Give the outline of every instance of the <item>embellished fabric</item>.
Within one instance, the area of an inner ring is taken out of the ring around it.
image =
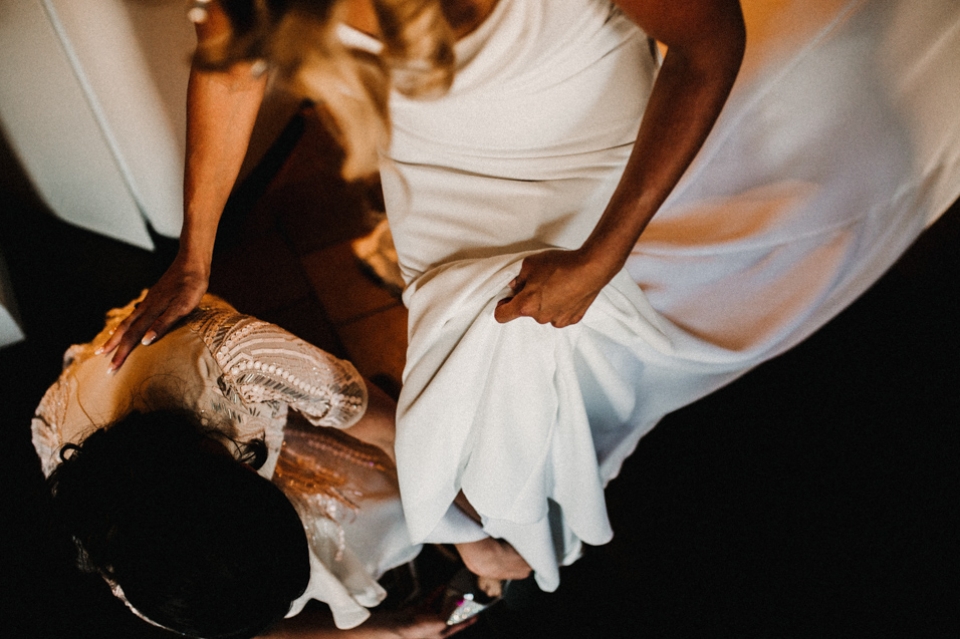
[[[332,429],[316,429],[293,414],[288,424],[273,480],[285,493],[301,515],[311,549],[311,579],[304,594],[292,604],[288,616],[296,615],[309,599],[320,599],[331,607],[337,627],[349,628],[361,623],[369,614],[366,608],[377,605],[387,594],[376,581],[385,570],[412,560],[420,547],[411,543],[401,508],[394,464],[384,452],[373,446],[356,441],[346,433]]]
[[[342,561],[346,546],[345,535],[341,523],[354,517],[361,501],[370,488],[360,489],[356,480],[356,474],[383,474],[388,482],[395,477],[395,465],[381,449],[333,431],[315,431],[294,427],[287,430],[272,481],[285,492],[301,513],[319,513],[338,524],[337,536],[338,542],[334,561]],[[312,539],[313,546],[321,542]]]
[[[47,477],[60,463],[59,452],[65,444],[82,442],[89,434],[116,422],[134,410],[180,409],[192,413],[200,424],[221,433],[228,448],[257,439],[265,440],[269,456],[257,473],[279,485],[301,516],[309,540],[311,576],[305,595],[291,603],[290,615],[298,613],[310,598],[329,604],[338,628],[354,627],[370,616],[367,608],[377,605],[386,594],[376,581],[385,571],[414,559],[420,548],[409,541],[399,500],[395,468],[387,454],[340,431],[359,421],[367,407],[366,385],[355,368],[276,326],[242,314],[221,299],[206,294],[198,308],[161,339],[147,347],[137,347],[116,374],[108,375],[109,358],[95,353],[142,298],[108,313],[105,328],[89,343],[72,346],[65,354],[63,372],[42,398],[32,422],[33,443]]]
[[[211,296],[206,296],[200,306],[187,320],[191,329],[199,335],[215,358],[223,374],[218,381],[226,399],[234,403],[239,402],[247,406],[257,404],[277,409],[282,403],[292,407],[315,425],[345,428],[355,423],[365,411],[367,397],[365,384],[353,366],[316,348],[277,326],[237,312],[224,302]]]

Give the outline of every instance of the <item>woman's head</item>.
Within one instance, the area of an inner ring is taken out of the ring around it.
[[[127,601],[149,620],[176,631],[195,637],[252,637],[285,615],[291,602],[303,593],[310,575],[306,536],[295,510],[279,489],[228,454],[220,443],[176,413],[162,412],[135,414],[108,429],[95,432],[79,446],[65,450],[64,461],[50,478],[55,508],[67,530],[83,548],[85,564],[121,586]]]
[[[445,93],[452,81],[454,61],[452,32],[443,14],[440,0],[372,0],[379,25],[382,50],[377,54],[345,46],[336,29],[350,0],[218,0],[230,24],[229,34],[222,38],[212,38],[199,44],[196,59],[199,65],[214,69],[228,67],[237,62],[262,60],[272,65],[294,90],[322,105],[330,117],[328,122],[344,149],[345,157],[342,172],[349,179],[370,175],[377,169],[377,151],[389,135],[387,103],[390,90],[394,89],[410,97],[430,97]]]

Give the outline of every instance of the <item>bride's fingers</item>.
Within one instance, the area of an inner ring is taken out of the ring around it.
[[[192,310],[196,306],[176,300],[163,310],[159,312],[146,311],[136,319],[121,338],[110,367],[112,373],[122,365],[128,356],[138,345],[148,346],[165,335],[171,328],[175,324]]]
[[[496,306],[494,314],[496,320],[500,323],[505,323],[521,317],[530,317],[541,324],[549,322],[549,318],[545,318],[541,312],[541,296],[539,292],[525,289],[508,298],[501,300]]]
[[[516,297],[511,296],[502,299],[498,301],[494,312],[494,316],[497,322],[504,323],[511,321],[521,316],[513,304],[512,304]]]
[[[113,353],[113,356],[107,370],[110,374],[114,373],[123,365],[131,351],[135,348],[135,344],[132,345],[125,341],[121,341]]]
[[[108,348],[110,342],[104,345],[104,352],[108,353],[113,351],[113,356],[107,372],[114,372],[122,366],[131,352],[140,344],[143,337],[154,320],[150,315],[140,314],[135,317],[131,316],[127,319],[132,321],[126,326],[120,325],[111,340],[118,338],[114,347]]]
[[[195,308],[197,304],[192,304],[179,302],[175,302],[164,311],[150,326],[144,334],[141,340],[141,344],[145,346],[149,345],[166,334],[172,327]]]
[[[120,323],[112,336],[100,350],[105,353],[114,352],[109,370],[113,372],[121,367],[131,352],[140,344],[146,345],[151,343],[164,334],[166,327],[175,320],[164,319],[171,311],[170,306],[154,304],[149,295],[143,300],[125,320]]]
[[[105,343],[96,349],[95,354],[109,354],[118,347],[130,326],[139,316],[139,305],[132,313],[119,323]]]

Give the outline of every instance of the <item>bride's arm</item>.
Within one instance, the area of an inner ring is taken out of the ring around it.
[[[184,182],[184,220],[180,237],[180,249],[174,261],[137,309],[118,328],[101,350],[112,355],[111,368],[119,368],[138,343],[149,344],[166,334],[174,323],[195,308],[207,288],[215,237],[220,217],[240,169],[265,90],[266,77],[253,74],[251,64],[240,63],[225,71],[205,71],[194,64],[191,69],[187,101],[187,145]],[[229,28],[229,22],[216,2],[210,2],[206,20],[196,26],[199,44],[221,37]]]
[[[511,286],[516,294],[497,307],[496,319],[502,323],[525,315],[560,328],[579,321],[605,284],[621,269],[645,227],[678,182],[712,129],[740,69],[746,35],[739,0],[687,0],[683,2],[665,2],[661,0],[615,0],[616,4],[650,36],[669,47],[650,96],[634,147],[618,186],[593,232],[578,251],[548,251],[525,259],[520,274]]]

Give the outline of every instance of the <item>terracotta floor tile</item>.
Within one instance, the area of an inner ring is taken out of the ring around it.
[[[338,328],[339,335],[349,358],[363,375],[376,381],[382,376],[387,378],[398,388],[402,378],[407,340],[406,324],[407,320],[407,309],[400,304],[393,307],[348,323]],[[381,383],[385,390],[390,391],[389,384]]]
[[[301,258],[302,265],[315,293],[322,304],[331,322],[338,326],[375,312],[402,305],[398,299],[363,273],[350,247],[349,241],[310,253]]]
[[[328,132],[314,109],[309,106],[300,110],[299,116],[303,125],[299,140],[277,175],[275,183],[299,182],[314,179],[321,175],[339,175],[342,153],[337,143]]]
[[[286,306],[310,296],[312,291],[299,262],[289,247],[276,231],[257,238],[250,239],[222,254],[216,255],[211,276],[210,291],[224,298],[245,314],[260,315],[272,309]]]
[[[291,156],[302,138],[306,125],[305,117],[298,109],[288,104],[278,106],[275,100],[268,99],[262,107],[252,136],[239,181],[233,190],[222,214],[217,237],[218,246],[231,241],[236,243],[272,230],[277,227],[277,208],[269,205],[267,196],[279,181],[279,177],[285,169],[289,170]],[[263,115],[272,110],[272,115]]]
[[[376,190],[365,184],[345,182],[340,175],[341,152],[312,109],[304,109],[300,115],[303,130],[290,155],[271,182],[270,187],[257,203],[257,210],[275,215],[289,242],[296,252],[302,255],[363,234],[372,226],[366,214],[367,200],[372,198],[373,206],[377,206]]]
[[[334,244],[361,236],[374,226],[366,212],[366,206],[360,187],[322,178],[313,179],[310,183],[287,183],[274,188],[261,200],[262,205],[274,208],[279,225],[294,251],[300,256]]]

